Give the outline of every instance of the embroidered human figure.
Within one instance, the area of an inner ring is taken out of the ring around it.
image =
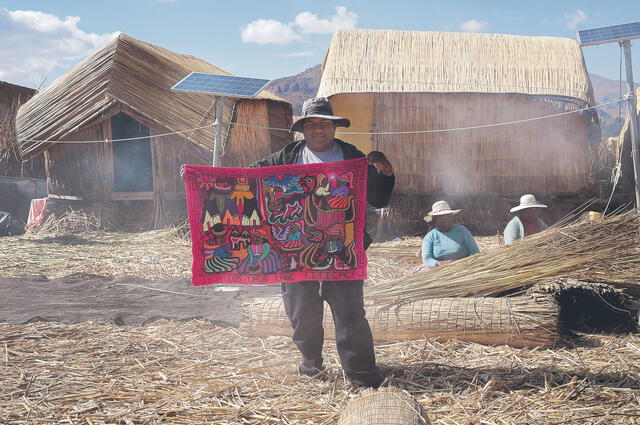
[[[233,191],[230,195],[229,198],[236,201],[236,207],[238,212],[242,215],[244,211],[245,205],[245,201],[248,200],[254,199],[254,194],[250,190],[250,186],[247,177],[239,177]]]
[[[236,268],[240,260],[239,258],[233,256],[229,249],[229,245],[226,241],[226,229],[222,224],[217,223],[207,232],[204,243],[204,265],[203,270],[210,274],[214,273],[229,272]]]
[[[253,243],[250,244],[247,250],[247,256],[238,264],[238,273],[255,273],[259,272],[265,274],[271,274],[281,270],[283,268],[280,260],[276,252],[272,250],[266,230],[260,228],[253,231]]]

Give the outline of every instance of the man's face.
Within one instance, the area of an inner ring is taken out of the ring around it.
[[[309,118],[304,120],[303,127],[302,127],[306,142],[311,150],[316,151],[327,151],[332,148],[335,135],[335,126],[332,120],[320,118]]]

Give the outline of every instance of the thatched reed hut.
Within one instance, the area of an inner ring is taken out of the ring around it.
[[[326,56],[318,95],[331,97],[336,114],[350,117],[353,126],[345,131],[364,132],[391,132],[454,129],[523,120],[577,110],[594,104],[593,92],[579,45],[575,40],[566,38],[483,34],[381,30],[344,30],[335,32]],[[473,194],[519,195],[530,192],[540,195],[577,194],[588,186],[589,144],[599,140],[599,128],[595,112],[589,110],[537,121],[526,121],[515,124],[454,131],[390,135],[351,135],[343,133],[337,136],[357,145],[364,151],[381,150],[389,156],[396,169],[396,190],[405,193],[458,195]]]
[[[635,192],[635,180],[633,160],[632,156],[631,123],[631,114],[628,113],[624,124],[618,137],[618,152],[616,158],[616,164],[620,164],[620,167],[622,174],[620,178],[618,190],[619,190],[623,193],[630,193]],[[640,125],[640,88],[638,88],[636,92],[636,100],[637,98],[636,110],[638,114],[635,118]],[[636,136],[640,139],[640,134]]]
[[[44,151],[50,198],[89,202],[124,201],[150,201],[155,203],[155,224],[160,225],[158,213],[164,209],[164,201],[184,200],[184,185],[179,176],[180,164],[207,165],[211,163],[214,139],[214,127],[165,136],[160,135],[210,125],[215,119],[214,97],[204,94],[177,92],[169,89],[191,71],[230,75],[221,69],[193,56],[179,54],[125,35],[120,36],[83,61],[31,99],[19,109],[16,121],[21,153],[27,159]],[[244,166],[289,143],[289,134],[265,129],[232,126],[223,130],[222,166]],[[236,101],[226,98],[222,113],[223,122],[238,122],[278,128],[288,127],[291,123],[291,104],[264,90],[255,99]],[[133,141],[101,142],[110,139],[141,138]]]
[[[15,119],[19,107],[28,100],[36,93],[35,89],[0,81],[0,176],[27,177],[39,178],[44,176],[44,168],[43,157],[39,156],[23,164],[21,158],[16,138]]]

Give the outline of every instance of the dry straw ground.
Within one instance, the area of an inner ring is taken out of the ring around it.
[[[341,410],[358,391],[344,382],[333,347],[326,347],[329,380],[323,382],[294,374],[297,352],[287,337],[248,338],[241,336],[233,328],[219,328],[207,322],[192,321],[183,324],[160,322],[143,327],[124,327],[90,322],[75,324],[34,323],[23,325],[0,324],[0,387],[0,423],[7,424],[203,424],[335,424]],[[446,343],[424,340],[376,346],[377,356],[388,384],[401,387],[417,398],[434,424],[637,424],[640,420],[640,340],[637,336],[602,336],[551,349],[514,349],[506,346],[494,347],[451,341]]]
[[[179,323],[161,321],[137,328],[106,323],[88,322],[71,324],[55,323],[0,324],[0,424],[242,424],[335,424],[344,405],[359,392],[345,382],[332,342],[325,347],[329,378],[324,382],[295,375],[298,353],[288,337],[244,337],[234,328],[222,328],[201,320]],[[388,385],[398,386],[410,392],[426,410],[433,424],[640,424],[640,339],[639,335],[607,336],[588,335],[567,337],[553,349],[518,349],[505,346],[494,347],[453,341],[443,343],[426,339],[375,346],[377,357]],[[41,275],[51,278],[80,273],[115,277],[125,275],[153,278],[189,275],[190,245],[173,230],[128,234],[92,230],[85,216],[85,224],[77,218],[73,232],[63,225],[43,233],[2,239],[0,258],[2,278]],[[375,246],[370,253],[372,282],[380,283],[406,273],[408,266],[414,263],[419,239]]]

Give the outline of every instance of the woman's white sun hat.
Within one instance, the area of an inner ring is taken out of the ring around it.
[[[510,209],[510,212],[516,212],[528,208],[547,208],[547,205],[541,203],[537,201],[534,195],[530,194],[526,194],[520,197],[520,205],[517,206]]]
[[[447,202],[443,200],[435,202],[432,206],[432,209],[424,218],[425,221],[431,221],[433,216],[445,215],[450,214],[456,214],[461,211],[460,209],[452,210]]]

